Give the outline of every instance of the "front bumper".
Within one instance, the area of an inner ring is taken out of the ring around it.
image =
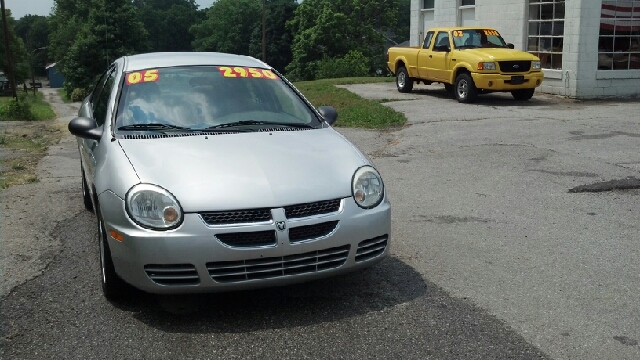
[[[357,206],[351,197],[342,199],[339,212],[296,219],[286,219],[283,208],[271,208],[272,220],[257,224],[208,226],[198,214],[186,213],[181,227],[170,231],[152,231],[141,228],[132,222],[126,214],[123,200],[109,191],[100,195],[100,203],[107,234],[113,229],[122,235],[123,241],[107,236],[116,272],[123,280],[137,288],[152,293],[183,293],[218,292],[283,285],[327,277],[368,267],[382,260],[389,252],[391,223],[390,218],[390,204],[386,199],[374,209],[364,210]],[[276,232],[276,243],[270,246],[250,247],[233,247],[217,239],[216,234],[262,231],[271,230]],[[336,227],[329,233],[319,237],[294,243],[289,240],[289,229],[300,226],[336,223]],[[277,230],[276,223],[283,220],[288,228],[282,231]]]
[[[521,89],[528,89],[540,86],[544,77],[543,71],[537,71],[535,72],[531,72],[524,74],[498,74],[476,73],[472,73],[472,77],[474,81],[476,88],[493,91],[509,91]],[[513,76],[522,76],[524,79],[521,84],[512,84],[511,81]]]

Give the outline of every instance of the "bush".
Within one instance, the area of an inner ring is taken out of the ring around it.
[[[20,100],[13,99],[5,103],[0,106],[0,119],[5,120],[9,120],[28,121],[36,119],[31,111],[30,104],[26,102],[26,97],[24,94],[20,96]]]
[[[70,98],[72,102],[79,102],[83,101],[86,96],[88,96],[89,92],[85,89],[79,88],[75,88],[72,93]]]
[[[369,67],[370,59],[364,56],[361,52],[352,50],[347,53],[343,58],[331,58],[325,57],[317,63],[316,78],[317,79],[353,77],[360,77],[370,75]]]

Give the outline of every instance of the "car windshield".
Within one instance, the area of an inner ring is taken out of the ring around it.
[[[119,102],[115,125],[116,129],[131,131],[178,131],[236,127],[241,128],[273,125],[306,128],[317,128],[321,123],[312,111],[291,88],[271,70],[259,68],[213,66],[188,66],[151,69],[126,73]]]
[[[496,30],[488,29],[470,29],[468,30],[456,30],[452,32],[455,48],[461,49],[470,48],[507,48],[508,46],[504,40]]]

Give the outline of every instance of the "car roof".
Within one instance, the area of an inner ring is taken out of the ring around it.
[[[427,30],[430,31],[445,31],[464,30],[479,30],[477,29],[486,30],[495,30],[494,28],[490,27],[485,27],[476,26],[472,27],[445,27],[431,28]]]
[[[259,60],[249,56],[238,55],[214,52],[158,52],[156,53],[148,53],[126,56],[123,57],[124,61],[124,72],[134,71],[152,68],[156,68],[180,66],[207,65],[271,68],[267,64]]]

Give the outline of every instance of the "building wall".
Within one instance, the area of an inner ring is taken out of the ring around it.
[[[566,0],[565,5],[564,35],[562,61],[562,70],[544,70],[545,78],[539,90],[548,93],[578,98],[615,97],[640,95],[640,70],[598,70],[598,46],[602,0]],[[514,44],[516,49],[524,50],[527,45],[529,9],[527,0],[476,0],[475,15],[477,25],[496,28],[507,41]],[[458,1],[450,0],[435,0],[434,17],[434,26],[459,26]],[[411,46],[420,45],[423,35],[421,12],[422,0],[412,0],[411,35]]]

